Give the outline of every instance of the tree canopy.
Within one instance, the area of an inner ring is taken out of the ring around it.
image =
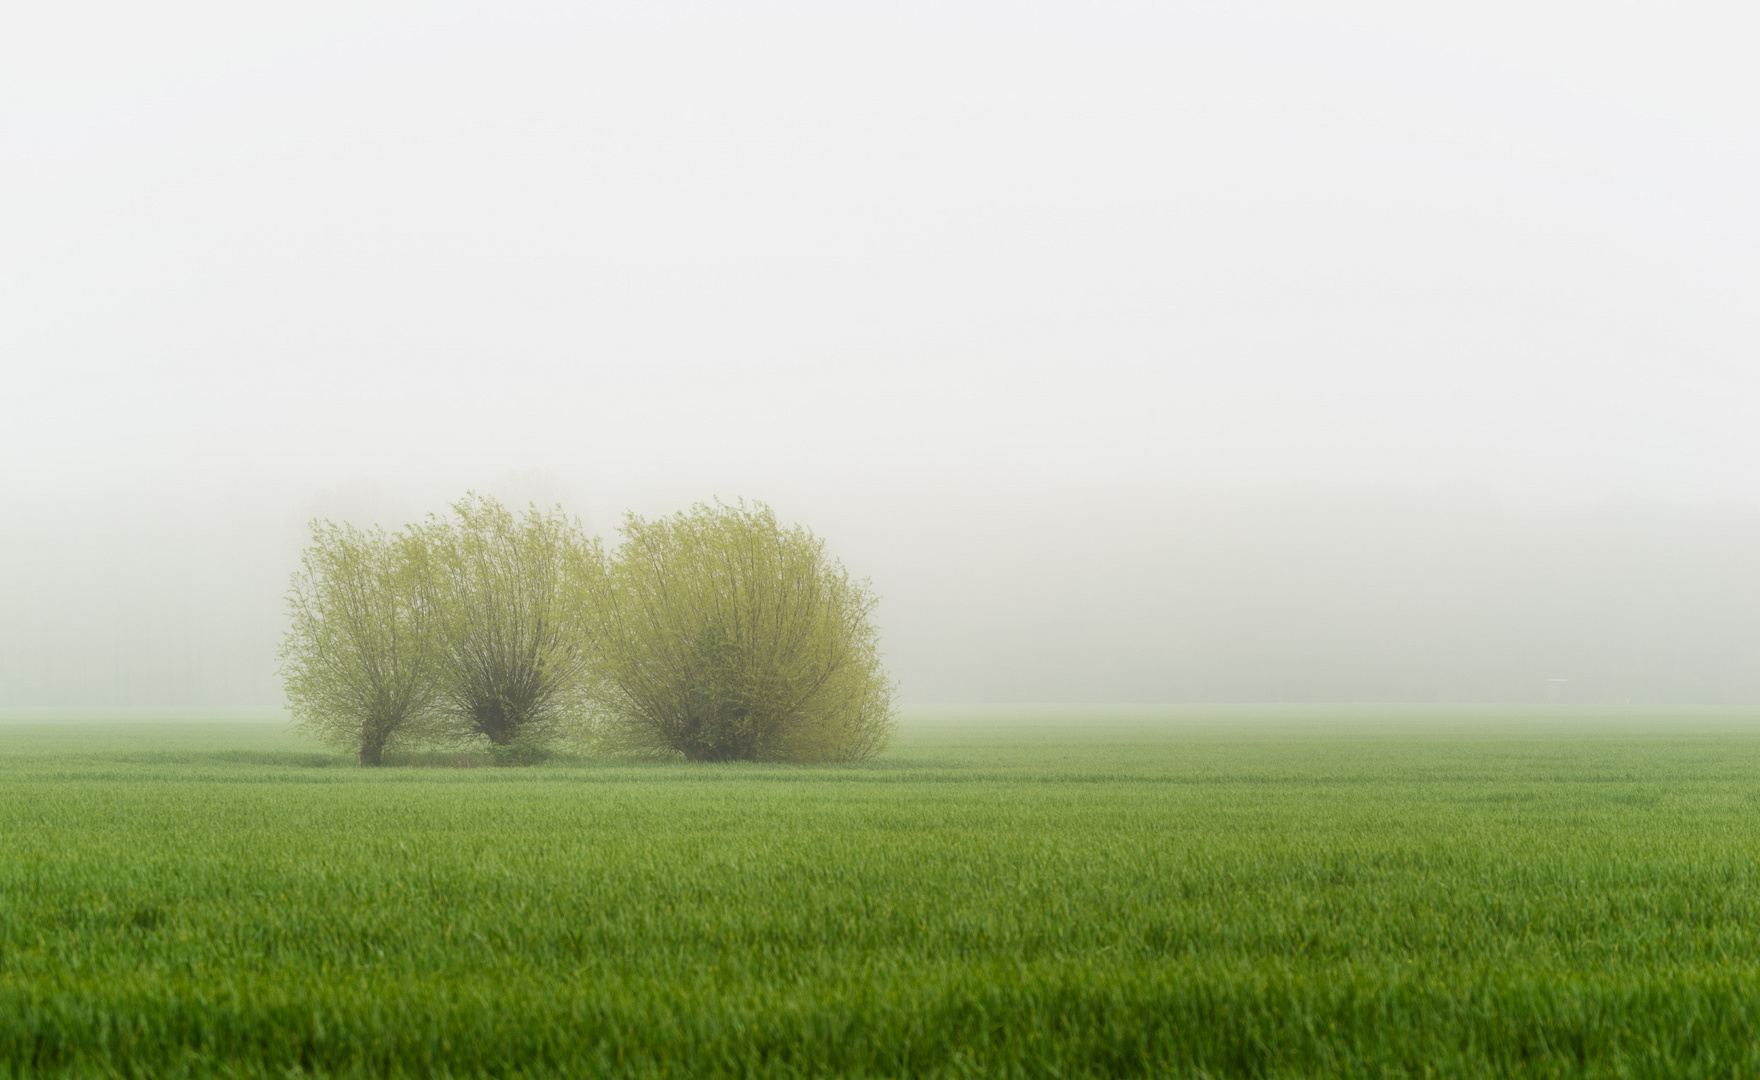
[[[515,514],[491,498],[473,495],[453,505],[451,518],[433,517],[410,532],[421,565],[417,578],[425,603],[434,610],[442,714],[446,732],[456,737],[482,734],[494,745],[508,745],[516,736],[541,737],[559,734],[568,723],[581,723],[590,710],[592,677],[587,646],[592,632],[586,621],[602,574],[603,558],[598,542],[584,533],[579,522],[557,511]]]
[[[564,737],[614,752],[680,756],[693,761],[848,762],[871,756],[890,739],[892,685],[880,662],[872,591],[827,554],[823,542],[801,526],[783,527],[765,504],[700,505],[666,518],[627,516],[612,554],[560,510],[512,512],[491,498],[473,495],[395,535],[318,522],[289,596],[292,622],[282,653],[284,676],[298,726],[321,739],[358,748],[362,764],[378,764],[390,744],[486,742],[511,750]]]
[[[281,671],[296,724],[325,742],[357,750],[361,765],[380,765],[385,748],[396,739],[423,736],[434,718],[440,690],[432,645],[436,611],[422,594],[408,538],[326,522],[313,522],[312,537],[288,595],[291,624],[280,653]]]
[[[654,752],[676,752],[693,761],[754,760],[804,762],[856,761],[878,751],[891,735],[891,684],[880,663],[877,633],[870,620],[877,600],[865,582],[854,580],[806,528],[782,528],[769,506],[697,505],[674,516],[650,520],[629,514],[599,598],[599,660],[613,739],[625,748]]]

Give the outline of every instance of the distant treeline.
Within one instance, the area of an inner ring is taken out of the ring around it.
[[[558,743],[611,753],[678,756],[695,761],[853,761],[874,754],[890,737],[892,684],[881,664],[871,618],[876,599],[802,527],[783,528],[765,505],[703,505],[655,521],[628,514],[613,553],[560,510],[514,513],[493,499],[472,494],[443,515],[391,532],[317,520],[288,598],[292,622],[281,651],[281,676],[299,729],[357,752],[362,765],[381,765],[387,749],[486,741],[513,759]]]

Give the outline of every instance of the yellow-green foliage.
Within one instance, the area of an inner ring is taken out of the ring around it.
[[[803,527],[782,528],[767,505],[696,505],[691,511],[651,521],[629,514],[598,603],[599,668],[612,745],[635,751],[678,753],[693,761],[858,761],[882,749],[892,733],[891,683],[883,670],[870,617],[877,600],[864,582],[855,581]]]
[[[433,517],[412,530],[423,597],[437,613],[437,666],[440,674],[442,733],[458,739],[482,735],[498,746],[519,738],[549,738],[586,722],[593,678],[586,646],[591,603],[602,574],[603,559],[597,540],[586,535],[577,520],[556,511],[514,514],[493,499],[472,494],[454,505],[452,518]]]
[[[492,499],[471,495],[440,516],[393,536],[326,524],[318,526],[291,597],[294,625],[283,654],[288,693],[303,730],[358,751],[362,762],[375,765],[394,738],[407,745],[485,738],[508,753],[556,737],[624,752],[678,754],[695,761],[831,762],[864,760],[884,746],[892,731],[891,685],[881,665],[871,616],[876,597],[826,554],[823,543],[802,527],[782,528],[764,505],[706,506],[653,522],[629,515],[615,559],[561,511],[514,513]]]
[[[326,522],[313,522],[312,539],[288,595],[291,621],[281,652],[281,672],[297,726],[327,743],[357,751],[361,764],[377,766],[387,745],[419,735],[432,716],[438,693],[432,639],[435,612],[420,596],[408,538]]]

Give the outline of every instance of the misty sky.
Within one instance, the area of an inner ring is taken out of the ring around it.
[[[0,497],[0,702],[261,700],[298,522],[313,512],[418,515],[473,486],[569,502],[595,526],[717,495],[765,498],[823,531],[881,590],[905,692],[927,700],[1266,696],[1497,696],[1579,667],[1607,686],[1750,686],[1747,543],[1760,499],[1760,69],[1751,56],[1760,16],[1733,4],[421,3],[12,5],[0,19]],[[130,690],[182,664],[189,690]],[[102,638],[113,674],[94,677],[79,658]],[[1473,657],[1456,670],[1412,641]],[[1583,600],[1561,614],[1546,581]],[[1341,625],[1363,649],[1334,654]],[[1609,592],[1638,580],[1643,604]]]

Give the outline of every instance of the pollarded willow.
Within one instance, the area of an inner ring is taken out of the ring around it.
[[[594,677],[587,646],[592,633],[588,621],[604,567],[599,541],[586,535],[579,522],[560,511],[513,513],[493,499],[473,494],[455,504],[450,518],[433,517],[412,531],[420,561],[419,580],[424,599],[436,613],[437,659],[441,688],[441,734],[455,738],[484,736],[494,745],[508,745],[517,737],[550,738],[588,722]]]
[[[362,765],[378,766],[388,745],[424,735],[434,719],[439,695],[436,643],[437,613],[420,588],[410,537],[321,521],[312,524],[312,538],[288,595],[291,623],[280,653],[281,671],[296,727],[328,743],[354,749]]]
[[[871,619],[877,597],[826,553],[823,542],[801,527],[782,528],[768,506],[695,505],[690,511],[651,521],[629,514],[599,597],[596,640],[601,693],[613,745],[629,750],[680,754],[692,761],[854,762],[883,748],[892,733],[891,683],[883,668]]]

